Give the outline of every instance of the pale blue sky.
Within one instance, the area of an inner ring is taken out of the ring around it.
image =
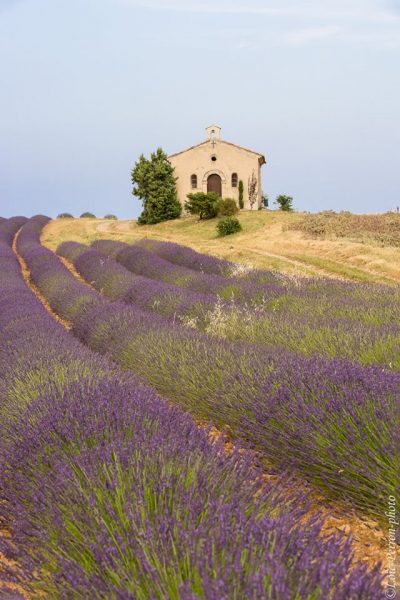
[[[112,211],[121,217],[137,216],[141,207],[131,194],[130,169],[142,151],[146,154],[161,145],[169,154],[204,140],[204,128],[211,123],[221,124],[223,138],[265,153],[268,163],[264,168],[264,190],[272,198],[281,193],[293,195],[296,207],[303,210],[348,209],[358,212],[390,210],[400,204],[400,1],[375,0],[0,0],[0,215],[45,213],[52,217],[63,210],[78,214],[88,209],[100,216]]]

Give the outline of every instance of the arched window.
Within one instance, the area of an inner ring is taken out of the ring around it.
[[[196,189],[197,187],[197,176],[198,175],[195,174],[191,175],[191,187],[192,189]]]
[[[231,184],[233,188],[236,188],[238,185],[238,175],[237,173],[233,173],[231,179]]]

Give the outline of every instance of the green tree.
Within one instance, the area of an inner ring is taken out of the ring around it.
[[[268,208],[269,204],[269,198],[267,194],[263,192],[262,195],[262,205],[266,208]]]
[[[143,210],[138,220],[139,224],[154,224],[164,221],[177,218],[181,215],[182,208],[177,196],[176,183],[176,179],[174,176],[174,170],[168,159],[166,153],[159,147],[157,151],[152,153],[149,160],[142,154],[131,171],[131,177],[133,185],[133,194],[141,199],[143,204]]]
[[[244,184],[242,180],[240,180],[239,183],[238,192],[239,190],[239,208],[242,209],[244,208]]]
[[[293,211],[293,197],[285,195],[280,195],[276,198],[275,203],[279,206],[279,210],[286,211]]]
[[[58,214],[56,218],[58,219],[67,218],[72,219],[74,218],[72,214],[68,213],[64,212],[66,213],[62,213]]]
[[[217,215],[219,206],[221,199],[217,193],[213,192],[203,193],[205,192],[199,192],[195,193],[191,193],[187,195],[188,200],[185,203],[185,209],[191,214],[198,214],[200,219],[209,219],[214,217]]]

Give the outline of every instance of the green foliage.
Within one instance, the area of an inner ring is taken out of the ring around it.
[[[96,218],[96,217],[93,213],[87,212],[85,212],[80,215],[80,218]]]
[[[242,209],[244,208],[244,184],[242,180],[241,181],[240,179],[238,188],[239,192],[239,208]]]
[[[286,211],[293,211],[293,197],[285,195],[279,195],[276,199],[275,204],[279,205],[279,210]]]
[[[268,208],[269,204],[269,198],[267,194],[263,192],[262,195],[262,205],[266,208]]]
[[[119,219],[118,218],[116,215],[112,214],[108,214],[104,216],[104,219],[115,220]]]
[[[238,213],[238,209],[237,205],[234,199],[230,198],[226,198],[222,200],[221,200],[218,205],[218,216],[232,216]]]
[[[201,192],[191,193],[187,195],[188,200],[185,203],[185,209],[191,214],[199,215],[199,219],[209,219],[217,216],[219,205],[222,199],[214,192],[209,192],[207,193]]]
[[[74,218],[72,214],[68,213],[64,212],[66,213],[62,213],[58,214],[56,218],[59,219],[72,219]]]
[[[160,222],[177,218],[181,215],[182,208],[177,196],[176,183],[176,179],[174,176],[174,170],[168,159],[166,153],[159,147],[157,151],[152,153],[150,159],[145,158],[142,154],[131,172],[131,177],[133,185],[133,194],[141,199],[143,204],[143,210],[138,220],[138,224],[155,224]]]
[[[236,217],[228,217],[223,218],[218,222],[217,227],[218,233],[220,237],[224,236],[234,234],[242,229],[241,225],[239,221]]]

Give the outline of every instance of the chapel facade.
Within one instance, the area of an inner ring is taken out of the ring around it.
[[[243,200],[245,209],[256,210],[261,206],[262,199],[261,168],[266,162],[264,155],[230,142],[221,139],[221,127],[211,124],[206,130],[206,140],[183,151],[170,155],[168,158],[175,171],[178,196],[182,204],[187,200],[187,194],[199,192],[215,192],[223,198],[233,198],[239,206],[239,182],[243,181]]]

